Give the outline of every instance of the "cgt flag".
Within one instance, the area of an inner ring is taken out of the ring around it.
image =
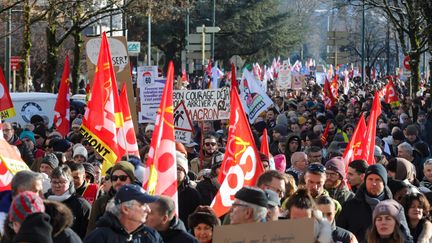
[[[130,155],[134,155],[140,158],[138,146],[136,138],[136,135],[133,122],[129,107],[127,92],[126,87],[126,83],[123,83],[120,94],[121,106],[122,114],[124,121],[124,126],[119,129],[119,143],[125,149],[125,153]]]
[[[228,134],[228,139],[225,153],[218,179],[221,184],[220,188],[211,205],[218,217],[219,217],[227,213],[233,202],[233,196],[239,189],[245,186],[252,186],[256,184],[257,179],[264,171],[252,134],[251,130],[239,97],[238,92],[236,87],[232,87],[230,97],[231,106],[230,115],[230,124]]]
[[[376,128],[377,120],[381,113],[381,105],[378,92],[375,92],[374,98],[371,111],[369,117],[367,125],[367,130],[365,136],[365,142],[361,144],[362,153],[361,158],[363,159],[370,165],[375,163],[374,156],[375,139],[376,135]]]
[[[348,144],[346,148],[342,157],[343,157],[345,162],[346,162],[346,170],[348,169],[348,165],[354,160],[361,159],[362,152],[361,147],[362,149],[362,143],[365,139],[366,129],[366,123],[364,118],[364,114],[362,114],[352,135],[351,139]]]
[[[123,124],[123,120],[121,110],[119,106],[119,102],[118,91],[110,52],[105,31],[102,36],[100,51],[94,77],[93,86],[91,92],[91,96],[88,102],[83,121],[80,131],[84,137],[104,159],[104,163],[114,164],[123,156],[124,150],[118,142],[118,130]]]
[[[53,122],[56,129],[64,138],[68,134],[70,127],[70,118],[69,114],[70,110],[70,83],[69,74],[70,76],[69,58],[67,54],[65,61],[63,72],[61,80],[58,94],[57,99],[54,110],[54,120]]]
[[[398,96],[393,80],[391,76],[389,77],[389,81],[387,84],[384,88],[384,99],[385,103],[389,104],[393,107],[397,107],[400,106],[400,103],[398,99]]]
[[[16,115],[12,101],[10,97],[9,90],[8,86],[7,86],[3,71],[0,67],[0,119],[6,119],[12,117]]]
[[[158,111],[147,160],[147,166],[150,171],[148,176],[148,180],[143,184],[143,188],[147,190],[150,194],[157,195],[164,195],[170,197],[175,201],[176,209],[178,209],[177,190],[177,169],[175,157],[176,150],[175,146],[173,109],[173,93],[174,71],[174,66],[172,61],[169,62],[167,74],[167,80],[163,92],[159,110]]]
[[[323,97],[325,106],[326,109],[330,109],[335,103],[335,99],[332,93],[331,89],[330,84],[327,78],[326,77],[323,91],[324,93]]]

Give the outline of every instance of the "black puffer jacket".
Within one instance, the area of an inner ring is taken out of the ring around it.
[[[165,243],[198,243],[198,240],[195,238],[190,234],[186,232],[186,228],[181,220],[175,217],[170,221],[170,225],[168,230],[166,231],[161,231],[159,232],[164,242]]]
[[[105,212],[98,222],[95,230],[94,230],[85,238],[84,243],[149,243],[162,243],[163,241],[161,237],[158,232],[150,228],[143,225],[139,227],[133,232],[131,234],[127,233],[116,216],[109,212]]]

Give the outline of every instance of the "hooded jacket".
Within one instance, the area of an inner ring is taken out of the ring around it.
[[[164,231],[159,231],[164,243],[176,243],[180,242],[185,243],[198,243],[198,240],[191,235],[192,234],[187,233],[186,229],[182,221],[176,217],[174,217],[170,222],[168,230]]]
[[[290,168],[291,166],[291,156],[294,152],[298,152],[301,151],[301,137],[294,133],[290,133],[287,137],[287,141],[285,150],[286,162],[286,168]],[[295,138],[298,142],[298,147],[296,151],[291,152],[289,149],[289,143],[293,140],[295,140]]]
[[[124,243],[128,242],[133,243],[162,243],[163,241],[161,237],[157,231],[151,228],[142,225],[133,232],[129,234],[122,226],[119,220],[116,216],[109,212],[105,212],[98,222],[95,230],[94,230],[85,238],[84,243]]]

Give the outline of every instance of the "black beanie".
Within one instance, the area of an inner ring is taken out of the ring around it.
[[[48,214],[42,213],[34,213],[26,217],[21,226],[20,229],[15,237],[13,242],[20,242],[39,243],[43,242],[44,243],[53,243],[52,236],[52,227],[50,223],[50,218]]]
[[[268,200],[263,190],[257,188],[246,186],[242,188],[235,194],[235,198],[236,198],[243,201],[248,203],[255,204],[255,205],[267,208],[268,202]]]
[[[384,186],[387,186],[388,181],[388,177],[387,172],[385,168],[382,164],[374,164],[370,166],[366,169],[364,181],[365,180],[366,182],[367,177],[372,174],[376,174],[376,175],[380,176],[384,183]]]
[[[57,168],[59,165],[59,161],[56,155],[52,153],[48,153],[50,154],[46,154],[41,163],[42,165],[42,163],[47,164],[53,169]]]

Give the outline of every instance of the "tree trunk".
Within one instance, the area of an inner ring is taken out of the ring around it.
[[[47,82],[45,89],[47,92],[53,93],[57,90],[56,83],[57,74],[58,54],[58,48],[56,40],[56,28],[55,24],[49,22],[46,30],[47,38],[47,66],[46,70]]]
[[[21,67],[20,76],[21,84],[17,87],[21,87],[23,91],[27,91],[27,86],[31,84],[28,83],[29,77],[29,65],[30,53],[32,45],[31,38],[31,31],[30,16],[31,8],[28,0],[25,0],[24,5],[24,10],[23,17],[24,15],[23,26],[23,43],[21,57],[23,60]]]
[[[412,89],[412,94],[414,95],[417,93],[420,80],[421,80],[420,73],[420,67],[419,69],[420,63],[421,54],[420,45],[420,38],[419,38],[417,33],[409,33],[410,49],[413,51],[409,52],[410,60],[409,64],[411,69],[411,80],[410,84],[413,86],[409,88]]]
[[[82,53],[83,45],[83,41],[82,36],[79,30],[77,30],[72,33],[74,40],[74,51],[73,56],[74,54],[74,60],[72,68],[72,93],[74,94],[78,93],[78,87],[80,75],[80,62]]]

